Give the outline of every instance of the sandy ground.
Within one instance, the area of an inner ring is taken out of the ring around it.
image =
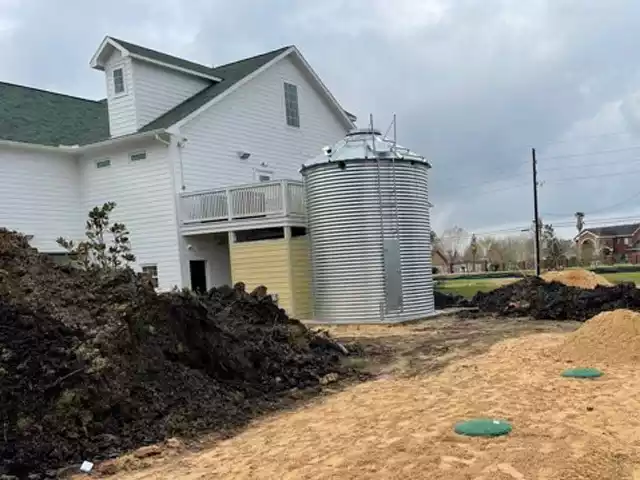
[[[359,338],[372,360],[364,366],[377,374],[379,379],[336,391],[287,411],[257,421],[233,438],[208,444],[203,442],[199,451],[162,450],[162,456],[139,460],[129,457],[115,462],[122,469],[110,478],[128,480],[175,479],[328,479],[535,480],[640,480],[640,377],[634,364],[611,366],[600,380],[568,380],[558,375],[570,364],[556,352],[567,332],[577,324],[560,323],[446,319],[401,327],[335,327],[332,332],[343,339]],[[510,420],[515,428],[509,436],[496,439],[465,438],[452,433],[454,424],[463,419],[486,416]]]

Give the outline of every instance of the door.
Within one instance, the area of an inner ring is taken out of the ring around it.
[[[206,261],[202,260],[191,260],[189,263],[190,268],[190,272],[191,286],[192,291],[197,292],[203,293],[207,292],[206,265]]]

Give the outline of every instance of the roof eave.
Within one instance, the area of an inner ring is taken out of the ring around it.
[[[355,117],[354,115],[350,114],[344,110],[317,74],[303,56],[296,46],[291,46],[287,53],[294,53],[299,60],[309,72],[314,80],[325,95],[335,107],[340,117],[344,120],[346,125],[350,128],[355,128],[355,121],[350,117]]]
[[[106,36],[103,40],[98,48],[90,60],[90,64],[91,68],[102,71],[104,71],[105,67],[104,63],[100,59],[101,56],[105,49],[109,46],[118,50],[124,55],[129,55],[128,50],[121,45],[116,42],[110,37]]]
[[[127,54],[132,58],[156,65],[165,68],[181,72],[187,74],[199,77],[216,82],[223,81],[220,77],[209,75],[204,73],[170,64],[145,56],[132,53]]]
[[[45,152],[63,154],[82,154],[97,149],[113,146],[122,145],[133,141],[156,136],[165,133],[170,133],[165,129],[156,129],[146,132],[138,132],[101,141],[93,143],[80,145],[61,145],[55,146],[13,141],[0,139],[0,147],[4,147],[15,148],[24,150]]]
[[[122,145],[133,141],[156,136],[164,133],[168,133],[166,129],[155,129],[144,132],[138,132],[109,139],[98,142],[77,146],[59,146],[62,148],[71,153],[85,153],[90,151],[107,147]]]

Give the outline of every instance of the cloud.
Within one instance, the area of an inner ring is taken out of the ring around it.
[[[46,0],[0,0],[0,75],[1,79],[96,97],[103,95],[103,77],[88,69],[88,60],[102,37],[107,33],[207,63],[221,63],[288,44],[296,44],[338,99],[363,120],[372,112],[377,125],[384,130],[397,112],[399,142],[429,157],[434,165],[431,185],[434,220],[439,229],[454,223],[475,231],[529,223],[531,218],[530,149],[535,146],[540,157],[541,209],[551,213],[569,213],[578,208],[589,214],[635,193],[638,175],[601,176],[634,170],[633,162],[640,150],[608,155],[550,159],[565,154],[640,145],[640,71],[634,60],[640,35],[636,25],[640,3],[629,0],[578,2],[571,0],[529,0],[523,3],[504,0],[398,0],[392,5],[386,1],[327,0],[323,2],[276,0],[269,2],[191,0],[188,5],[177,0],[113,0],[97,14],[93,3],[80,0],[53,2]],[[620,216],[621,208],[602,215]]]

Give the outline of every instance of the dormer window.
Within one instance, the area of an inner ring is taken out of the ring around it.
[[[113,70],[113,76],[114,92],[116,95],[121,94],[125,92],[125,87],[123,69],[122,67]]]

